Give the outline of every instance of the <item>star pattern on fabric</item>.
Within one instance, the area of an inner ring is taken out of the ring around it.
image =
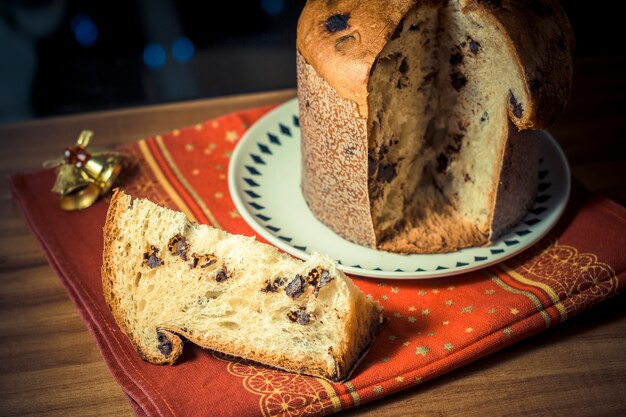
[[[395,379],[396,381],[400,383],[404,382],[404,377],[400,376],[397,376]]]
[[[239,137],[239,135],[237,131],[232,130],[228,130],[227,132],[226,130],[225,140],[231,143],[234,143]]]
[[[452,343],[448,342],[444,344],[444,349],[448,351],[451,351],[454,347],[454,345]]]
[[[416,347],[415,355],[422,355],[424,358],[430,351],[430,350],[427,346],[424,345]]]
[[[469,333],[473,332],[474,329],[471,327],[469,327],[465,329],[466,334],[467,333]]]
[[[392,293],[396,294],[400,291],[399,287],[395,286],[397,287],[392,287],[391,290]]]
[[[231,218],[239,218],[241,217],[238,211],[235,209],[230,211],[229,214]]]
[[[414,306],[409,306],[408,309],[408,311],[412,312],[416,311],[416,307]]]
[[[446,300],[445,303],[446,306],[452,306],[454,304],[453,300],[449,299],[450,300]]]
[[[189,143],[188,143],[186,144],[185,145],[185,149],[187,152],[191,152],[195,149],[194,148],[193,144]]]
[[[382,386],[380,385],[378,385],[374,386],[373,389],[372,389],[374,393],[379,395],[383,393],[384,391]]]
[[[513,330],[509,327],[507,327],[503,329],[503,333],[504,333],[509,336],[513,333]]]
[[[203,152],[205,155],[209,155],[210,154],[217,148],[217,144],[213,143],[209,143],[203,150]]]
[[[393,335],[388,336],[388,340],[393,341],[395,341],[397,338],[397,336],[396,336],[392,334]]]
[[[511,314],[515,315],[519,314],[520,311],[516,308],[511,308],[510,311]]]
[[[407,319],[409,322],[414,323],[417,321],[416,317],[412,316],[409,316]]]
[[[474,310],[474,306],[473,306],[469,305],[471,306],[466,306],[461,309],[461,313],[470,313]]]

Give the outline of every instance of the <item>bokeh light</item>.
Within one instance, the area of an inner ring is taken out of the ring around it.
[[[71,19],[70,24],[71,29],[78,44],[82,47],[87,48],[93,46],[97,42],[98,36],[98,30],[94,22],[89,15],[82,13],[78,13]]]
[[[187,62],[193,59],[195,52],[195,47],[192,41],[185,37],[178,37],[172,44],[172,55],[175,60],[181,62]]]
[[[143,56],[144,64],[148,67],[152,69],[156,69],[164,65],[166,60],[167,56],[166,52],[162,45],[155,43],[149,43],[144,47]]]

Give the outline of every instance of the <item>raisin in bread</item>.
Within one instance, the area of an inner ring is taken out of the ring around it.
[[[315,216],[341,236],[358,244],[401,253],[449,252],[460,248],[487,244],[518,222],[532,203],[536,191],[538,167],[538,137],[532,130],[544,128],[564,109],[572,83],[574,38],[567,18],[557,0],[488,0],[368,1],[341,0],[332,2],[308,1],[298,22],[297,43],[298,92],[302,143],[302,193]]]
[[[134,199],[119,190],[113,196],[104,229],[104,245],[102,275],[104,296],[117,322],[143,359],[156,364],[173,364],[182,352],[181,336],[200,346],[288,370],[338,381],[346,377],[372,342],[382,318],[380,305],[370,299],[325,256],[315,254],[306,262],[294,259],[271,246],[258,242],[254,238],[229,234],[225,231],[189,222],[184,214],[161,207],[147,200]]]

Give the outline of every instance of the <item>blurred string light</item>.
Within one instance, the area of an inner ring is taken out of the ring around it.
[[[143,58],[144,64],[148,67],[152,69],[156,69],[164,65],[166,60],[167,56],[166,52],[162,45],[158,43],[149,43],[144,47],[143,54]]]
[[[97,42],[98,36],[98,30],[94,22],[89,15],[82,13],[78,13],[70,20],[70,27],[78,44],[82,47],[87,48],[93,46]]]
[[[279,15],[282,11],[284,7],[284,0],[261,0],[261,6],[265,13],[270,16],[274,17]]]
[[[192,41],[185,37],[179,37],[173,42],[171,47],[173,59],[180,62],[187,62],[192,60],[194,56],[195,52],[195,47]]]

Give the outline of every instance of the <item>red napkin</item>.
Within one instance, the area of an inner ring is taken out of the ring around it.
[[[588,194],[575,187],[566,214],[546,238],[519,256],[493,267],[453,277],[428,280],[402,281],[354,278],[358,286],[384,306],[388,322],[365,359],[348,382],[340,384],[270,369],[227,357],[187,344],[179,364],[171,367],[152,365],[141,360],[114,321],[103,299],[100,279],[102,232],[108,201],[100,201],[87,210],[65,213],[59,208],[57,196],[50,192],[54,181],[54,171],[43,170],[35,173],[11,177],[11,190],[32,231],[91,332],[108,366],[139,416],[223,416],[321,415],[356,406],[433,378],[561,322],[619,292],[626,282],[626,208],[602,197]],[[271,108],[266,107],[229,115],[201,124],[143,140],[123,148],[137,159],[138,168],[120,184],[126,192],[187,213],[194,220],[220,227],[230,232],[251,235],[255,234],[238,214],[229,195],[227,183],[227,169],[231,152],[244,131]]]

